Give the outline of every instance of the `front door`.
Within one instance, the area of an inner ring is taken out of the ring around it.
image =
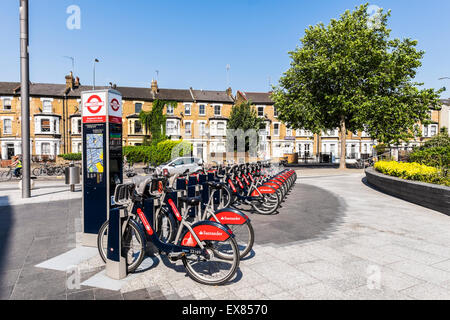
[[[11,160],[12,158],[15,154],[14,144],[7,144],[7,160]]]

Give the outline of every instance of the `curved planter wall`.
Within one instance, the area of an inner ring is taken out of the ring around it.
[[[369,184],[386,193],[419,205],[450,215],[450,187],[402,179],[382,174],[378,172],[373,168],[369,168],[365,170],[367,181]]]

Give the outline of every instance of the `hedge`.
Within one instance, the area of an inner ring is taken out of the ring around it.
[[[155,147],[153,146],[125,146],[127,147],[123,147],[123,156],[126,157],[127,161],[128,162],[132,164],[141,162],[148,163],[153,162],[152,157],[154,154]]]
[[[66,154],[61,154],[57,156],[60,157],[64,159],[64,160],[71,161],[81,161],[82,159],[82,154],[80,153],[70,153]]]
[[[147,163],[153,163],[157,165],[169,161],[172,157],[172,153],[175,147],[181,151],[174,155],[173,156],[174,157],[189,155],[192,153],[192,144],[181,140],[177,141],[170,140],[166,140],[159,143],[155,146],[128,146],[123,148],[123,155],[126,156],[128,162],[132,164],[140,162]],[[184,149],[189,150],[187,154],[185,154]]]
[[[450,181],[449,177],[444,175],[443,171],[441,171],[434,167],[424,165],[416,162],[410,163],[401,163],[394,161],[380,161],[374,164],[374,168],[378,171],[384,174],[400,178],[402,179],[418,181],[429,183],[440,184],[450,186]]]
[[[415,162],[426,165],[439,168],[444,168],[448,169],[450,166],[450,146],[445,146],[443,147],[433,147],[425,149],[417,150],[413,152],[409,155],[409,159],[411,162]]]

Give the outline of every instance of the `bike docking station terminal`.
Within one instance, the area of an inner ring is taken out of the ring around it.
[[[121,252],[122,222],[126,217],[126,209],[118,207],[114,202],[114,195],[115,187],[123,182],[122,143],[122,96],[120,92],[111,89],[82,92],[82,113],[83,161],[82,208],[82,245],[90,247],[97,247],[97,236],[101,226],[105,221],[109,220],[107,261],[106,266],[106,274],[111,278],[119,280],[126,277],[126,261]]]

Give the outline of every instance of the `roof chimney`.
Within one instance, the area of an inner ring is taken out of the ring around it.
[[[66,89],[73,89],[74,85],[74,81],[73,74],[71,71],[70,74],[65,76],[66,84]]]
[[[151,85],[151,90],[153,94],[156,94],[158,91],[158,85],[156,80],[152,80]]]
[[[232,88],[230,87],[228,88],[227,88],[226,92],[228,96],[232,97]]]

